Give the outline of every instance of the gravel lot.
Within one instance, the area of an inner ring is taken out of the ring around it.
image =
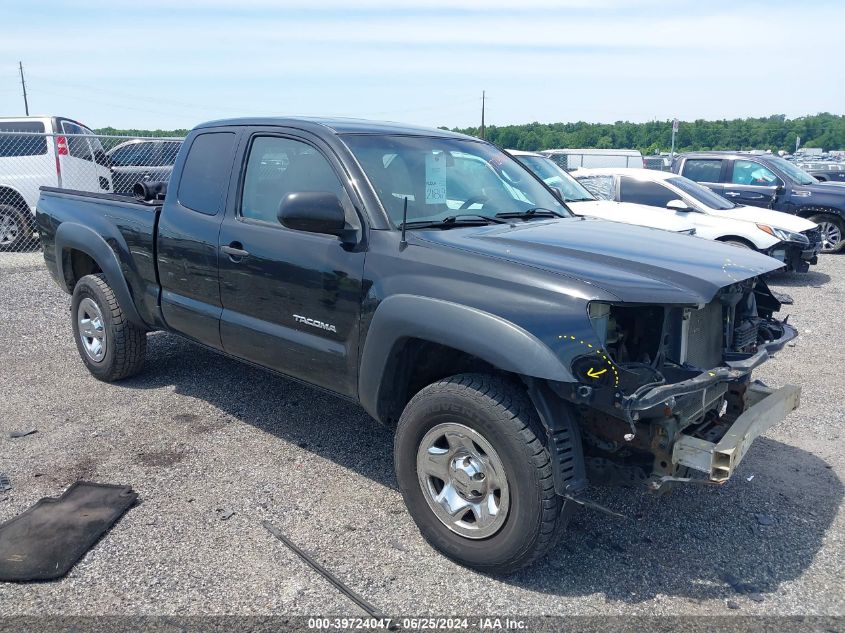
[[[845,413],[843,306],[845,299],[845,256],[825,256],[812,274],[775,277],[775,287],[794,296],[790,322],[800,327],[801,337],[755,375],[773,386],[793,382],[803,385],[802,408],[754,444],[735,479],[722,488],[687,487],[661,499],[631,490],[600,490],[597,497],[630,518],[622,521],[584,510],[573,519],[567,539],[543,562],[514,576],[495,579],[461,568],[436,553],[423,541],[405,510],[393,474],[391,432],[376,425],[358,407],[222,357],[166,334],[151,334],[145,373],[117,385],[92,379],[78,357],[71,335],[68,297],[51,282],[39,254],[0,254],[0,433],[0,471],[9,473],[14,489],[0,497],[0,521],[12,518],[44,496],[57,496],[76,479],[132,485],[142,500],[60,582],[0,585],[0,614],[364,614],[260,526],[267,518],[386,613],[395,615],[460,614],[690,614],[845,615],[845,580],[843,500]],[[38,433],[10,440],[8,432],[36,426]]]

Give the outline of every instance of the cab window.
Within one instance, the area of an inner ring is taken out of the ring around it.
[[[779,178],[769,169],[761,164],[754,161],[744,160],[736,160],[734,163],[731,183],[739,185],[764,186],[770,186],[774,187],[782,184]]]
[[[720,182],[720,178],[723,162],[722,160],[710,159],[688,159],[683,163],[682,175],[687,178],[697,182],[716,183]]]
[[[265,222],[280,226],[277,217],[281,202],[290,192],[321,192],[332,193],[343,199],[345,193],[341,182],[328,160],[312,146],[303,142],[287,138],[266,136],[255,138],[250,149],[244,181],[240,213],[241,217]]]

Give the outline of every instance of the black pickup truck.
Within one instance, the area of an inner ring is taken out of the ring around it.
[[[125,197],[44,188],[36,212],[46,263],[56,282],[72,296],[72,330],[82,359],[94,377],[107,381],[128,378],[143,368],[146,332],[162,329],[357,402],[376,420],[395,428],[395,466],[404,501],[426,539],[452,559],[485,571],[508,572],[534,561],[549,548],[577,505],[591,505],[589,483],[637,484],[656,491],[696,479],[718,484],[729,479],[754,438],[798,407],[799,387],[769,388],[751,380],[751,372],[796,335],[795,329],[772,316],[781,305],[760,276],[783,265],[761,254],[669,232],[572,216],[549,188],[515,160],[486,142],[445,131],[360,121],[288,118],[231,120],[200,125],[190,133],[178,155],[169,186],[139,185],[140,202]]]
[[[845,188],[831,183],[822,183],[794,164],[780,157],[764,154],[710,151],[681,154],[674,161],[672,171],[704,185],[737,204],[763,207],[794,214],[808,219],[818,224],[821,234],[823,253],[841,252],[845,247]]]

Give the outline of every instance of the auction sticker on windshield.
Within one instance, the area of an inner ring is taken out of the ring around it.
[[[440,154],[427,154],[425,158],[425,204],[446,204],[446,183],[444,175],[445,162]]]

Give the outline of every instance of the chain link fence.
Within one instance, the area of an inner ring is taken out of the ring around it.
[[[46,186],[101,193],[108,193],[131,196],[134,183],[141,181],[169,181],[175,159],[183,139],[173,138],[93,135],[88,133],[72,134],[56,134],[27,131],[28,122],[16,124],[16,129],[0,131],[0,252],[22,252],[38,250],[39,243],[35,221],[35,210],[40,187]]]

